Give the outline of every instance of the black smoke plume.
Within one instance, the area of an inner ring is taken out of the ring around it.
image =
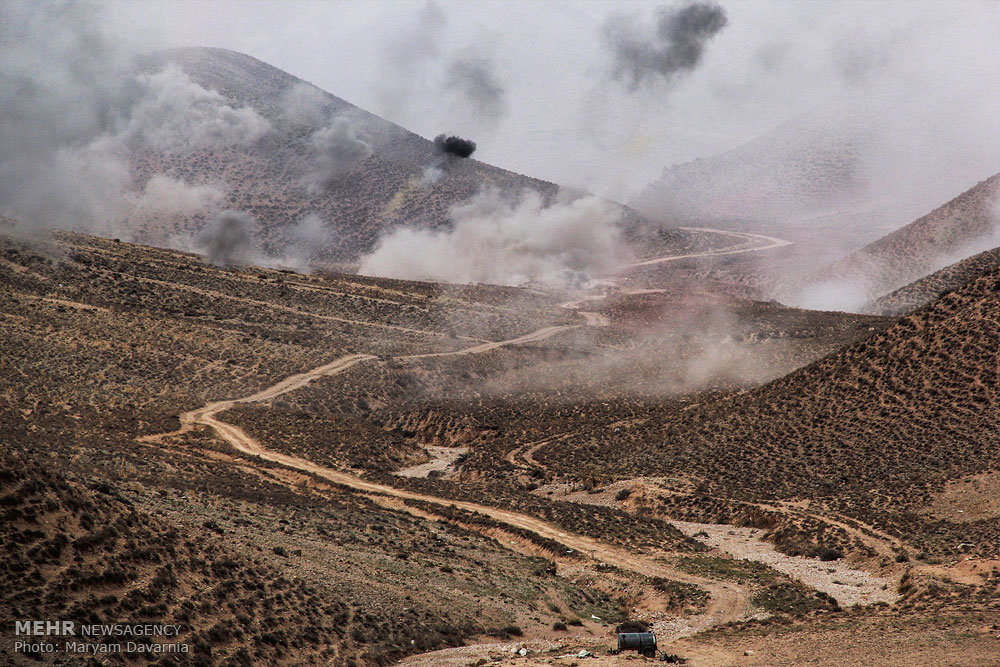
[[[461,158],[468,158],[473,154],[477,147],[474,141],[468,140],[455,136],[448,136],[441,134],[434,138],[434,144],[440,152],[446,155],[455,156]]]
[[[654,35],[645,34],[628,17],[616,16],[604,24],[605,36],[612,50],[614,59],[614,75],[620,80],[625,80],[633,91],[646,81],[657,78],[668,81],[680,74],[694,69],[701,60],[707,42],[727,25],[727,17],[723,8],[713,2],[695,2],[684,6],[658,8]]]

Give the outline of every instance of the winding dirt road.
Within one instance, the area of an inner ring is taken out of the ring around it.
[[[745,593],[736,585],[692,575],[668,565],[660,560],[604,543],[594,538],[573,533],[532,516],[495,507],[423,494],[365,480],[353,474],[320,465],[308,460],[268,449],[240,428],[218,419],[217,415],[238,403],[258,402],[278,397],[302,387],[317,378],[342,373],[358,363],[377,358],[372,355],[355,354],[342,357],[323,366],[287,378],[261,391],[240,399],[217,401],[181,415],[181,428],[173,432],[144,437],[144,442],[157,441],[189,431],[196,424],[208,425],[223,439],[240,452],[320,477],[356,491],[404,500],[415,500],[462,509],[488,516],[508,526],[527,530],[560,543],[599,562],[651,577],[662,577],[697,585],[707,590],[712,598],[704,613],[689,617],[671,633],[669,638],[681,638],[717,624],[733,621],[747,613],[749,607]],[[445,354],[471,354],[521,342],[538,340],[568,327],[550,327],[525,336]]]
[[[320,477],[334,483],[360,492],[403,500],[416,500],[443,506],[451,506],[488,516],[511,527],[527,530],[560,543],[597,561],[650,577],[662,577],[700,586],[710,592],[710,603],[703,613],[679,620],[660,637],[667,641],[690,635],[712,626],[736,620],[748,614],[750,606],[744,591],[737,585],[692,575],[667,564],[662,559],[626,550],[593,538],[573,533],[529,515],[490,506],[427,495],[365,480],[353,474],[320,465],[308,460],[268,449],[240,428],[219,419],[217,415],[239,403],[254,403],[272,399],[303,387],[316,379],[341,373],[360,363],[378,359],[371,354],[354,354],[341,357],[321,366],[288,377],[273,385],[246,397],[213,402],[180,415],[181,426],[177,431],[141,437],[142,442],[161,442],[168,437],[183,434],[199,424],[210,427],[224,440],[240,452]],[[543,340],[565,331],[585,325],[550,326],[507,340],[482,343],[456,351],[419,354],[396,357],[398,361],[485,353],[503,347]],[[788,242],[755,235],[709,229],[703,230],[747,239],[737,247],[688,255],[660,257],[639,262],[636,266],[693,257],[756,251],[787,244]],[[608,318],[600,314],[580,312],[588,326],[605,326]],[[561,305],[571,309],[587,300],[603,298],[602,294]],[[754,246],[748,242],[765,238],[771,245]]]
[[[543,328],[515,338],[502,341],[484,343],[456,351],[418,354],[395,357],[400,361],[428,358],[454,356],[485,353],[499,348],[523,343],[540,341],[551,337],[563,331],[578,328],[583,325],[557,325]]]
[[[699,227],[681,227],[680,229],[687,231],[714,233],[744,239],[743,243],[714,250],[688,254],[663,256],[637,261],[623,268],[638,267],[693,258],[729,255],[750,252],[757,252],[793,244],[793,242],[769,236],[711,228]],[[750,245],[756,241],[761,245]]]

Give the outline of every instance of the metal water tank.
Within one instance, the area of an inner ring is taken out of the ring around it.
[[[635,632],[631,633],[618,633],[618,651],[631,650],[636,650],[641,653],[648,654],[655,653],[657,646],[655,633],[651,632]]]

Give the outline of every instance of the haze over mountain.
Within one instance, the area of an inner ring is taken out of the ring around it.
[[[590,474],[621,479],[633,478],[638,468],[650,475],[686,476],[700,482],[690,494],[665,495],[660,508],[666,515],[685,512],[699,522],[741,516],[751,522],[755,504],[782,500],[803,501],[813,510],[823,507],[888,531],[900,540],[949,553],[968,550],[990,559],[1000,547],[1000,524],[996,507],[962,517],[985,494],[996,494],[995,477],[988,476],[989,488],[975,491],[977,478],[1000,465],[998,403],[1000,399],[1000,354],[996,342],[1000,336],[1000,269],[994,267],[887,328],[767,384],[729,399],[695,405],[674,419],[650,419],[595,443],[592,435],[567,437],[540,447],[532,457],[542,465],[566,475]],[[956,504],[964,488],[969,495],[945,517],[933,508],[947,488]],[[793,531],[776,516],[756,519],[776,534],[780,525]]]
[[[940,297],[946,293],[957,289],[975,278],[1000,266],[1000,248],[994,248],[979,253],[954,263],[880,297],[863,305],[860,310],[865,313],[896,317],[906,315]]]
[[[52,229],[72,229],[202,252],[215,264],[250,262],[303,269],[312,261],[357,261],[398,227],[420,230],[429,243],[449,236],[451,227],[483,226],[481,209],[515,210],[529,199],[528,209],[546,212],[549,224],[519,231],[503,243],[527,249],[523,266],[504,270],[505,263],[483,257],[474,264],[496,263],[502,270],[470,273],[460,279],[512,283],[527,280],[587,276],[631,254],[624,248],[631,240],[651,238],[661,246],[690,238],[684,232],[649,228],[627,208],[475,161],[476,141],[443,132],[431,142],[248,56],[220,49],[186,48],[140,56],[106,37],[99,6],[83,5],[66,12],[51,4],[13,3],[3,9],[3,22],[10,27],[0,44],[8,68],[3,72],[5,122],[0,169],[0,211],[16,220],[20,234]],[[440,266],[431,265],[399,277],[444,279]],[[475,257],[480,246],[459,244],[460,252]],[[463,82],[479,70],[463,70],[455,76]],[[458,207],[477,198],[463,216]],[[573,207],[601,214],[577,215]],[[573,246],[582,237],[586,248]]]
[[[822,308],[857,308],[866,301],[888,293],[966,257],[997,245],[1000,239],[1000,175],[995,174],[923,216],[827,267],[811,278],[808,285],[794,298],[800,305]]]
[[[648,629],[662,663],[706,665],[994,664],[1000,639],[1000,270],[997,228],[1000,132],[989,74],[1000,63],[993,5],[783,3],[455,1],[299,3],[84,3],[11,0],[0,5],[0,554],[0,664],[380,665],[538,667],[643,663],[618,643]],[[486,164],[543,165],[602,194],[635,192],[664,156],[718,155],[671,169],[641,199],[654,219],[607,199]],[[108,629],[114,634],[34,635],[48,619]],[[164,626],[173,634],[120,640],[115,629]],[[162,49],[157,23],[173,26],[172,42],[232,47]]]
[[[650,217],[731,224],[735,222],[783,228],[804,238],[821,237],[828,244],[859,245],[894,230],[967,184],[996,171],[997,161],[974,160],[943,174],[924,161],[927,155],[941,152],[948,140],[908,134],[922,124],[930,131],[934,124],[917,113],[899,113],[897,100],[878,100],[834,100],[794,119],[728,152],[663,169],[661,177],[629,203]]]

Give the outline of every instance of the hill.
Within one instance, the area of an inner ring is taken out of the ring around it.
[[[734,149],[715,156],[665,168],[661,176],[630,203],[654,219],[685,219],[719,221],[745,220],[773,222],[787,222],[858,207],[872,199],[865,182],[862,163],[865,145],[871,141],[870,132],[858,118],[844,118],[831,112],[800,116]]]
[[[950,265],[865,304],[860,311],[864,313],[895,317],[906,315],[987,272],[1000,266],[1000,249],[992,249],[977,254]]]
[[[981,250],[995,246],[998,232],[998,198],[1000,194],[1000,174],[995,174],[922,217],[840,260],[820,272],[812,281],[817,285],[851,285],[870,299],[899,288]]]
[[[449,208],[489,186],[510,194],[531,188],[550,201],[557,191],[558,185],[494,167],[474,159],[445,158],[432,142],[261,61],[241,53],[215,48],[184,48],[153,54],[142,61],[143,72],[157,72],[170,63],[183,69],[192,81],[209,90],[217,91],[234,107],[250,107],[270,123],[271,131],[250,145],[231,145],[181,153],[143,151],[131,155],[139,188],[156,173],[191,183],[226,182],[224,207],[249,212],[260,224],[263,249],[276,256],[296,242],[293,227],[305,214],[315,213],[325,222],[329,238],[320,249],[320,259],[350,261],[372,248],[384,231],[402,224],[433,228],[449,227]],[[178,228],[163,229],[161,223],[153,223],[137,240],[160,243],[170,236],[198,229],[205,221],[188,219]],[[647,226],[638,214],[625,210],[625,224],[635,237]],[[687,235],[678,230],[659,230],[659,243],[683,243]],[[317,157],[316,141],[327,142],[328,155]],[[331,173],[316,175],[317,160],[329,160],[319,165]],[[348,141],[359,152],[355,155],[337,141]],[[331,164],[340,160],[350,164]]]
[[[582,295],[523,288],[445,285],[334,274],[207,266],[195,255],[66,233],[48,241],[0,241],[0,332],[7,347],[0,359],[0,512],[1,516],[0,619],[8,643],[14,620],[52,617],[86,623],[177,622],[195,663],[388,664],[403,658],[516,661],[529,665],[585,650],[606,658],[619,621],[651,622],[668,652],[742,657],[747,645],[786,652],[825,635],[830,623],[853,637],[898,626],[909,642],[943,631],[947,657],[973,650],[990,598],[989,568],[979,559],[966,564],[969,585],[956,589],[949,567],[922,560],[995,549],[991,432],[995,321],[991,281],[898,324],[872,316],[816,312],[662,287],[610,287]],[[785,556],[733,524],[760,526]],[[850,556],[833,563],[802,556],[831,552]],[[840,651],[819,647],[816,654],[835,664]],[[755,386],[804,364],[804,368],[759,389]],[[719,538],[743,545],[709,552]],[[745,546],[766,558],[747,563]],[[914,356],[924,334],[927,355]],[[896,418],[899,434],[880,420]]]
[[[410,433],[384,429],[371,413],[418,391],[430,375],[406,355],[447,353],[492,339],[514,338],[541,326],[556,329],[575,318],[551,297],[505,288],[458,288],[347,276],[307,276],[267,269],[227,270],[206,266],[198,256],[72,234],[42,244],[0,240],[0,329],[6,347],[0,363],[2,451],[0,455],[0,541],[6,557],[0,572],[0,611],[5,651],[16,620],[51,618],[90,623],[142,621],[180,623],[191,661],[284,664],[388,664],[409,653],[455,645],[476,636],[513,637],[525,623],[546,626],[574,619],[621,618],[621,603],[609,593],[628,584],[615,575],[603,594],[583,588],[549,570],[559,543],[469,512],[412,508],[245,455],[218,440],[203,426],[177,435],[178,415],[211,400],[239,397],[353,351],[367,360],[345,376],[266,403],[244,403],[232,412],[264,441],[280,443],[291,430],[288,446],[340,470],[385,472],[421,460],[423,449]],[[673,527],[608,510],[602,516],[540,501],[510,488],[494,497],[590,534],[692,550],[693,546]]]
[[[651,508],[666,515],[767,527],[773,539],[796,551],[813,549],[836,540],[854,541],[835,526],[819,532],[801,527],[821,517],[849,522],[859,536],[885,534],[886,546],[912,554],[954,556],[963,552],[991,558],[1000,547],[1000,529],[994,505],[974,512],[977,494],[967,495],[962,505],[959,489],[970,489],[1000,470],[998,352],[994,342],[1000,334],[1000,269],[994,268],[886,329],[759,388],[721,400],[704,402],[676,415],[646,420],[615,435],[615,448],[591,437],[569,437],[533,452],[535,462],[568,476],[592,475],[599,479],[625,479],[643,475],[664,475],[684,481],[691,490],[658,497]],[[948,497],[953,504],[946,514],[939,509]]]
[[[182,639],[202,662],[387,664],[409,654],[470,642],[533,637],[593,651],[637,603],[648,618],[703,627],[751,614],[749,600],[777,590],[783,596],[775,608],[796,616],[834,607],[802,584],[764,567],[739,586],[673,566],[675,557],[701,558],[705,547],[663,520],[538,496],[528,477],[398,478],[392,472],[433,463],[432,448],[476,447],[480,459],[501,443],[525,444],[567,425],[602,432],[627,411],[657,404],[673,378],[642,361],[653,354],[700,355],[694,331],[717,322],[721,304],[709,302],[677,335],[663,330],[680,323],[687,299],[654,291],[610,295],[583,316],[560,294],[525,288],[454,286],[321,273],[309,275],[250,267],[235,271],[206,265],[195,255],[65,233],[47,242],[0,241],[0,325],[6,346],[0,365],[0,422],[5,444],[0,463],[0,540],[9,558],[0,575],[1,622],[51,616],[81,622],[124,622],[147,618],[184,625]],[[811,313],[754,302],[732,309],[749,362],[738,376],[718,378],[721,387],[753,385],[760,366],[797,365],[868,332],[876,317]],[[671,397],[668,414],[685,402]],[[723,611],[703,615],[708,603]],[[501,453],[493,468],[508,466]]]

